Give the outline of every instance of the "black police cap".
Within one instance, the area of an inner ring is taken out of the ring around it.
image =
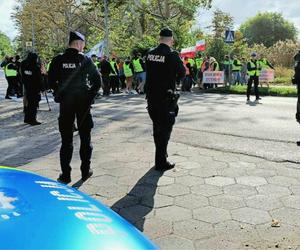
[[[163,28],[160,32],[160,34],[159,35],[163,37],[172,37],[173,35],[172,30],[168,28]]]
[[[85,41],[85,39],[84,35],[83,35],[79,32],[75,31],[71,31],[69,37],[69,43],[70,45],[72,41],[77,40]]]

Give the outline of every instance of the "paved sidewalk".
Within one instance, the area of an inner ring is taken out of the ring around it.
[[[115,120],[102,128],[96,129],[93,134],[94,148],[93,160],[94,176],[78,188],[111,207],[121,215],[139,228],[162,249],[279,249],[300,249],[300,192],[300,172],[299,165],[288,163],[277,163],[258,158],[188,146],[178,143],[171,142],[169,148],[170,158],[177,163],[175,170],[162,174],[152,169],[154,150],[151,134],[151,126],[145,124],[137,126],[133,119],[124,121]],[[56,179],[59,172],[58,148],[53,152],[22,167],[23,168]],[[78,168],[80,164],[78,156],[78,136],[74,151],[72,184],[79,185],[80,173]],[[279,220],[279,227],[271,227],[272,219]],[[176,136],[177,129],[173,131]]]

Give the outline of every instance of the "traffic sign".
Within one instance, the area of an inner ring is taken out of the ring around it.
[[[225,43],[234,43],[234,39],[235,33],[233,30],[226,30],[225,35]]]

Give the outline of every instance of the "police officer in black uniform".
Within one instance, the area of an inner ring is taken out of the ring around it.
[[[167,147],[178,110],[177,102],[179,95],[175,93],[175,84],[177,78],[183,78],[185,75],[185,68],[177,52],[171,50],[170,48],[173,44],[173,39],[172,30],[166,28],[161,30],[160,35],[160,44],[155,48],[149,51],[146,57],[146,69],[147,73],[145,91],[146,89],[146,97],[148,104],[148,112],[153,122],[153,133],[156,150],[155,157],[155,169],[159,171],[163,171],[174,168],[175,165],[167,161]]]
[[[295,66],[294,64],[294,69],[295,73],[293,79],[293,84],[296,84],[297,86],[297,92],[298,96],[297,105],[296,119],[299,124],[300,122],[300,49],[297,54],[294,56]],[[299,144],[300,146],[300,143]]]
[[[24,112],[25,114],[24,119],[24,123],[27,123],[33,126],[42,124],[36,120],[37,110],[41,97],[40,93],[42,89],[42,77],[40,65],[38,55],[32,52],[29,52],[25,60],[21,62],[20,67],[20,71],[21,81],[25,91],[24,93],[25,95],[24,99],[26,100],[24,103]]]
[[[93,127],[93,122],[90,110],[90,107],[101,85],[101,78],[99,72],[91,59],[82,54],[85,44],[85,39],[83,35],[78,32],[70,32],[69,47],[64,53],[53,58],[49,71],[49,81],[54,91],[55,101],[60,103],[59,126],[59,130],[61,134],[62,143],[60,151],[60,162],[62,172],[57,180],[66,184],[71,182],[71,168],[70,163],[72,158],[73,148],[73,126],[76,117],[81,143],[80,150],[82,181],[88,179],[93,173],[90,167],[92,151],[91,138],[91,130]]]

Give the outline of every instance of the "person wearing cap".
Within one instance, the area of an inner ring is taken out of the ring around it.
[[[247,64],[247,72],[249,77],[247,89],[247,102],[251,101],[250,100],[250,95],[251,91],[252,83],[254,83],[254,88],[256,99],[255,101],[258,102],[260,98],[259,95],[258,84],[259,86],[259,77],[261,69],[261,67],[260,63],[257,59],[257,55],[254,51],[252,54],[251,52],[251,59]]]
[[[60,151],[60,161],[62,173],[58,176],[58,181],[66,184],[71,182],[71,162],[73,151],[73,126],[76,117],[80,140],[81,176],[83,181],[87,180],[93,173],[90,166],[92,153],[91,136],[91,130],[93,127],[93,122],[90,110],[90,107],[101,85],[101,77],[93,61],[82,53],[85,46],[85,38],[80,32],[70,32],[69,43],[69,47],[64,53],[53,58],[49,71],[49,81],[54,91],[54,100],[60,104],[59,123],[59,128],[62,143]]]
[[[173,37],[172,30],[166,28],[161,30],[160,35],[160,44],[155,48],[149,51],[146,56],[146,66],[147,72],[145,89],[149,115],[153,123],[153,134],[155,146],[155,169],[159,171],[163,171],[174,168],[175,165],[167,161],[167,146],[176,117],[178,113],[178,108],[177,101],[179,96],[174,93],[176,85],[176,78],[182,79],[185,75],[185,68],[182,61],[179,56],[179,54],[171,49],[173,42]]]

